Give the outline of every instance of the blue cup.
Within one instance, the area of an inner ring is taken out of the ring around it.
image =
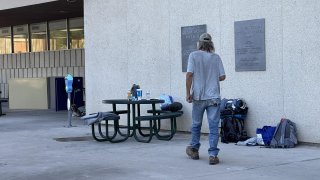
[[[142,89],[137,89],[137,99],[140,100],[142,99]]]

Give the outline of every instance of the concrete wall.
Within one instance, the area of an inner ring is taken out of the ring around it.
[[[221,55],[227,75],[227,80],[221,83],[222,96],[228,98],[244,98],[250,108],[246,125],[249,135],[255,135],[255,129],[264,125],[276,125],[282,117],[289,118],[297,124],[299,140],[306,142],[320,143],[320,124],[318,118],[319,101],[320,97],[319,74],[320,43],[319,39],[320,33],[320,1],[314,0],[257,0],[197,0],[125,0],[121,1],[113,0],[106,1],[100,0],[93,1],[85,0],[84,2],[86,49],[86,70],[87,112],[95,112],[101,110],[111,110],[110,106],[101,103],[101,99],[116,98],[126,98],[126,92],[132,83],[139,83],[143,90],[150,90],[153,97],[157,97],[162,93],[172,94],[177,101],[183,102],[185,114],[179,120],[178,126],[180,130],[189,131],[191,123],[191,104],[185,103],[185,73],[181,72],[181,27],[195,25],[207,24],[207,31],[212,34],[217,53]],[[235,72],[234,31],[234,21],[248,20],[265,18],[266,34],[266,71]],[[203,123],[203,133],[208,131],[207,123]]]
[[[74,49],[72,50],[49,51],[39,52],[24,53],[8,54],[0,54],[0,91],[2,91],[1,98],[8,98],[9,96],[8,92],[9,88],[8,83],[9,79],[20,78],[36,78],[47,77],[64,76],[69,73],[79,77],[84,77],[85,73],[84,68],[85,61],[84,63],[84,49]]]

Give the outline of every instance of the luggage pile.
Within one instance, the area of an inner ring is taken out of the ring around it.
[[[282,118],[276,127],[274,126],[264,126],[261,128],[257,128],[256,131],[256,137],[249,138],[248,140],[244,141],[240,141],[236,143],[236,145],[257,146],[257,145],[262,146],[264,146],[270,148],[293,148],[298,144],[296,124],[290,120],[288,119]]]
[[[248,109],[244,100],[240,99],[222,99],[221,102],[220,108],[221,130],[220,129],[221,142],[225,143],[243,141],[248,139],[247,133],[244,128],[244,124]]]

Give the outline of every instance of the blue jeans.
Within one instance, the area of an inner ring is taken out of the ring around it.
[[[221,100],[219,99],[212,99],[210,100],[194,100],[193,102],[192,113],[192,122],[191,135],[192,135],[190,144],[193,148],[198,149],[200,148],[200,139],[201,129],[204,111],[206,110],[209,127],[209,146],[208,152],[209,156],[217,156],[219,152],[219,150],[217,147],[219,139],[219,132],[220,110],[220,104]]]

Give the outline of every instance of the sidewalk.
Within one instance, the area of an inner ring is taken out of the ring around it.
[[[48,110],[38,111],[8,111],[5,107],[4,112],[8,115],[0,116],[0,179],[7,180],[21,179],[26,180],[51,180],[88,179],[92,180],[99,179],[121,180],[134,179],[185,180],[212,179],[221,180],[226,179],[249,180],[253,179],[264,180],[271,180],[319,179],[320,163],[320,148],[302,145],[292,149],[272,149],[256,147],[237,146],[232,143],[228,144],[219,143],[220,152],[219,156],[221,163],[217,165],[209,165],[207,153],[207,136],[203,136],[200,154],[200,160],[190,160],[185,153],[185,148],[188,143],[189,134],[179,133],[170,141],[161,141],[154,139],[148,144],[136,142],[133,138],[121,143],[112,144],[107,142],[96,142],[91,137],[91,128],[85,125],[78,117],[71,122],[77,127],[68,128],[64,127],[67,123],[67,112],[57,112]],[[70,138],[65,142],[57,141],[56,138]]]

